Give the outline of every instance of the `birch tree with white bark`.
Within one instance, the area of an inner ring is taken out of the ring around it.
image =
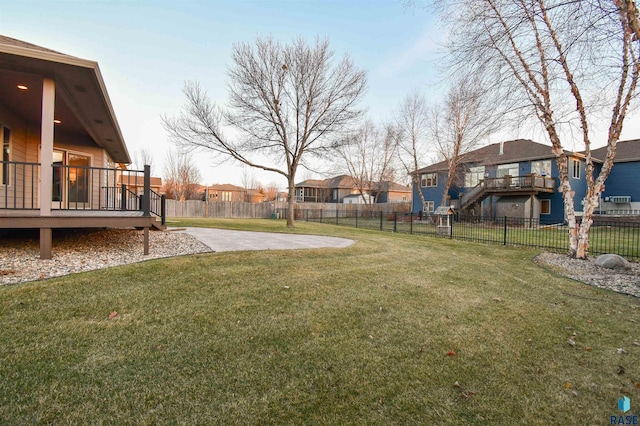
[[[633,0],[457,0],[438,2],[451,29],[450,48],[455,69],[481,71],[491,79],[493,101],[497,108],[504,104],[514,108],[508,115],[518,122],[533,116],[542,127],[552,145],[559,171],[559,190],[563,196],[565,217],[569,230],[570,257],[587,258],[589,245],[589,231],[603,186],[613,166],[617,143],[629,110],[637,94],[637,86],[640,69],[640,28],[637,8]],[[586,195],[583,201],[582,221],[578,220],[574,204],[574,192],[569,177],[567,160],[564,150],[571,150],[575,146],[575,151],[583,151],[585,158]],[[591,154],[595,124],[604,119],[608,124],[605,140],[597,141],[607,145],[607,154],[598,173]]]

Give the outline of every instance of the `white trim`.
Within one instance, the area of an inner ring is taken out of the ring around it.
[[[540,214],[543,215],[550,215],[551,213],[551,199],[541,199],[540,202]],[[542,208],[543,203],[548,203],[548,211],[546,214],[543,210],[543,206]]]

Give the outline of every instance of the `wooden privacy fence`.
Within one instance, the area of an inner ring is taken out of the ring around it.
[[[180,201],[176,200],[166,200],[166,207],[167,217],[178,217],[201,218],[211,217],[226,218],[270,218],[274,211],[274,207],[272,203],[223,202],[212,202],[208,203],[203,201],[195,200]]]
[[[276,206],[273,202],[257,203],[235,202],[208,202],[196,200],[181,201],[166,199],[166,217],[175,217],[204,218],[208,217],[225,218],[271,218],[278,212],[283,218],[288,205],[283,202],[278,202]],[[320,209],[340,214],[357,211],[370,211],[387,213],[400,212],[409,212],[411,203],[392,203],[368,205],[358,204],[323,203],[297,203],[295,207],[297,212]]]

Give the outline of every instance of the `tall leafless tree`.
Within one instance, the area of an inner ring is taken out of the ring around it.
[[[378,128],[372,121],[366,121],[355,131],[346,138],[347,142],[338,147],[337,151],[345,169],[354,180],[355,185],[365,204],[375,204],[386,182],[394,181],[396,155],[398,142],[398,131],[391,125],[386,125],[382,128]]]
[[[134,165],[137,170],[143,170],[145,165],[150,165],[151,174],[153,175],[155,171],[154,162],[153,156],[151,152],[145,148],[142,148],[134,153]]]
[[[430,121],[431,136],[439,154],[448,166],[448,172],[440,205],[446,205],[449,190],[460,174],[458,169],[462,158],[466,153],[474,149],[486,139],[496,129],[499,121],[494,113],[494,107],[488,103],[489,98],[483,92],[481,79],[470,76],[463,79],[458,79],[453,82],[441,104],[435,105],[432,109]]]
[[[179,117],[163,117],[165,127],[174,142],[190,148],[204,148],[218,155],[236,160],[249,166],[281,174],[287,178],[289,189],[287,226],[294,227],[295,178],[298,168],[307,156],[324,156],[338,138],[338,134],[353,124],[363,113],[357,104],[366,90],[366,73],[357,69],[348,55],[335,63],[327,39],[317,39],[314,45],[309,45],[300,37],[290,44],[282,44],[270,38],[258,39],[252,44],[240,43],[233,46],[233,63],[228,72],[229,109],[221,109],[215,105],[197,83],[186,83],[183,90],[187,102]],[[231,138],[223,133],[223,125],[228,125],[239,132],[239,137]]]
[[[589,235],[593,213],[613,164],[617,144],[627,112],[636,94],[640,65],[640,38],[638,32],[638,10],[632,0],[461,0],[440,2],[451,27],[451,48],[457,69],[483,71],[493,79],[494,104],[520,107],[520,119],[526,114],[536,118],[549,137],[559,170],[560,190],[563,196],[565,216],[569,227],[570,257],[584,258],[588,255]],[[577,222],[574,204],[574,193],[569,177],[565,151],[576,140],[584,151],[585,159],[586,196],[583,201],[582,221]],[[591,153],[593,126],[608,110],[607,154],[598,174]]]
[[[258,190],[260,188],[260,184],[255,175],[249,166],[244,166],[241,178],[241,182],[245,192],[244,197],[244,202],[251,202],[252,191]]]
[[[182,201],[196,199],[200,198],[199,188],[199,184],[201,177],[200,173],[190,153],[180,152],[170,152],[167,153],[164,168],[164,185],[167,198],[170,198]]]
[[[421,190],[420,164],[424,164],[432,147],[428,139],[430,135],[429,118],[429,108],[423,95],[417,92],[413,92],[405,97],[395,115],[399,134],[398,155],[399,160],[407,174],[411,177],[411,181],[419,196],[425,214],[429,211],[424,195]]]

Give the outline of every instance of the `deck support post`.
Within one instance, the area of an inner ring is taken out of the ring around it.
[[[54,80],[48,78],[44,78],[42,92],[41,126],[40,143],[40,153],[39,192],[39,208],[41,217],[47,217],[51,216],[52,202],[53,158],[54,123],[55,101],[55,84]],[[40,228],[40,259],[52,259],[52,228]]]
[[[40,228],[40,259],[48,260],[52,258],[52,228]]]
[[[144,227],[144,232],[143,230],[144,238],[144,255],[148,255],[149,253],[149,227]]]

